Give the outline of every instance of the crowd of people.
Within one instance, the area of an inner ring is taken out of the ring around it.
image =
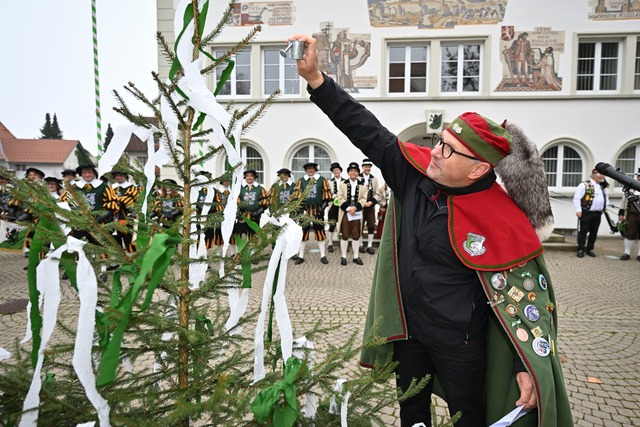
[[[329,180],[320,174],[318,164],[311,161],[304,165],[305,175],[294,181],[291,170],[284,168],[278,170],[276,182],[268,189],[256,181],[258,174],[253,168],[245,171],[238,201],[238,211],[231,239],[231,255],[237,251],[235,236],[250,239],[256,232],[251,222],[259,225],[263,214],[280,215],[288,212],[303,228],[303,236],[299,254],[292,259],[298,265],[304,262],[307,245],[312,235],[320,250],[320,263],[328,265],[327,251],[333,254],[335,240],[340,241],[341,265],[347,265],[348,245],[351,241],[354,264],[363,265],[359,253],[375,254],[374,239],[378,223],[382,226],[387,200],[386,187],[380,179],[371,174],[372,161],[364,158],[361,171],[359,163],[352,162],[347,169],[348,177],[343,177],[343,169],[339,163],[333,163],[330,168],[332,176]],[[60,178],[48,175],[36,168],[27,168],[24,179],[45,184],[52,198],[59,202],[67,202],[71,207],[86,206],[99,224],[117,223],[112,235],[127,253],[136,252],[135,229],[136,213],[134,207],[143,192],[143,186],[133,183],[127,168],[120,164],[101,176],[93,164],[80,165],[76,170],[63,170]],[[170,229],[183,213],[184,203],[180,185],[174,179],[162,179],[155,183],[149,203],[151,226],[158,230]],[[203,207],[206,203],[209,185],[202,185],[194,208],[199,218],[207,249],[212,251],[223,245],[219,215],[225,209],[230,192],[230,182],[223,178],[213,189],[208,218],[202,217]],[[17,191],[7,179],[1,178],[0,183],[0,204],[2,219],[28,226],[30,230],[25,239],[24,252],[28,254],[34,226],[38,221],[37,215],[33,215],[28,198]],[[73,230],[72,236],[98,244],[90,230]],[[209,172],[201,171],[206,183],[214,183]],[[366,242],[362,241],[363,231],[368,232]]]

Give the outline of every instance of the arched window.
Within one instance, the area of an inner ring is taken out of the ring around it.
[[[256,149],[250,146],[246,146],[246,160],[245,158],[246,169],[252,169],[256,171],[257,175],[256,179],[258,183],[264,184],[264,161],[260,152]]]
[[[541,156],[544,163],[547,179],[547,183],[548,187],[575,187],[582,181],[583,171],[583,163],[582,159],[577,151],[569,146],[564,144],[559,144],[544,151]]]
[[[318,173],[326,178],[330,178],[332,175],[329,169],[332,161],[328,152],[320,146],[316,144],[309,144],[301,147],[294,153],[292,161],[292,171],[296,179],[306,175],[306,171],[304,170],[303,165],[310,162],[314,162],[318,164],[319,169]]]
[[[616,160],[615,165],[616,168],[619,168],[620,172],[631,176],[639,171],[640,165],[640,144],[636,144],[627,148],[620,154]],[[615,181],[615,187],[621,187],[623,186]]]

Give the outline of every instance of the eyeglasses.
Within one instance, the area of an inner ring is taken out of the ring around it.
[[[449,159],[454,153],[463,157],[474,160],[483,161],[477,158],[457,151],[449,144],[443,141],[442,137],[439,135],[434,133],[431,140],[433,149],[435,149],[439,146],[441,147],[441,151],[443,159]]]

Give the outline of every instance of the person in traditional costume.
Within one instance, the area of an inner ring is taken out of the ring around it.
[[[608,184],[605,179],[605,176],[601,174],[595,169],[593,169],[589,180],[580,183],[576,188],[573,199],[573,205],[578,219],[577,252],[577,257],[582,258],[586,254],[591,257],[596,257],[594,249],[603,212],[609,203],[609,194],[607,188]]]
[[[638,243],[636,260],[640,261],[640,211],[638,211],[638,193],[632,189],[628,189],[635,197],[635,203],[631,203],[627,197],[623,197],[619,210],[619,219],[620,223],[624,224],[624,229],[620,232],[624,238],[624,251],[620,259],[624,261],[629,260],[631,256],[631,252],[634,241]],[[640,181],[640,167],[635,175],[637,180]]]
[[[331,164],[330,170],[333,176],[329,179],[329,185],[332,191],[333,202],[328,207],[326,215],[327,224],[325,226],[325,231],[327,235],[328,246],[327,249],[329,253],[333,253],[334,249],[333,247],[334,235],[336,228],[338,225],[339,208],[338,191],[340,184],[345,181],[342,175],[343,169],[339,163],[336,162]]]
[[[381,185],[377,177],[371,174],[371,168],[373,164],[370,159],[364,159],[361,164],[362,168],[362,172],[359,177],[367,188],[367,199],[363,209],[363,217],[362,222],[363,234],[365,225],[367,228],[367,247],[365,247],[361,240],[359,251],[361,253],[367,253],[372,255],[376,252],[373,246],[373,241],[376,228],[376,207],[382,197],[380,193]]]
[[[353,255],[353,262],[358,265],[363,265],[363,261],[360,259],[358,248],[360,243],[362,228],[362,214],[364,206],[367,201],[367,188],[359,178],[360,171],[357,163],[353,162],[348,165],[347,170],[349,177],[340,184],[338,192],[338,201],[340,209],[338,219],[338,223],[340,227],[341,238],[340,242],[341,252],[341,265],[346,266],[347,262],[346,256],[349,242],[351,242],[351,246]]]
[[[553,224],[543,164],[535,147],[518,127],[510,123],[498,124],[476,113],[465,113],[450,121],[443,134],[433,137],[433,149],[402,142],[379,122],[377,118],[319,69],[316,39],[306,35],[295,35],[291,39],[306,41],[304,58],[297,61],[298,72],[307,82],[311,99],[327,116],[380,170],[394,197],[390,202],[376,266],[364,334],[366,340],[375,324],[375,334],[386,339],[386,345],[363,348],[360,364],[371,367],[391,356],[397,363],[396,376],[399,389],[406,390],[412,381],[431,375],[431,379],[421,391],[400,403],[401,426],[431,425],[430,406],[431,394],[435,393],[446,400],[451,414],[462,413],[456,426],[488,426],[519,406],[530,411],[512,425],[547,427],[572,426],[573,422],[561,368],[553,285],[543,257],[542,241],[551,232]],[[499,174],[506,189],[495,181]]]
[[[318,163],[310,162],[302,166],[307,174],[298,180],[295,191],[299,194],[305,197],[301,205],[301,209],[303,212],[304,222],[302,227],[303,231],[303,235],[298,256],[294,264],[300,264],[305,261],[304,257],[306,244],[309,240],[312,229],[320,251],[320,260],[324,265],[328,264],[328,260],[325,253],[326,235],[324,228],[324,211],[332,199],[331,189],[328,181],[318,173]]]
[[[269,205],[268,195],[264,187],[255,181],[257,174],[256,170],[249,169],[244,171],[244,177],[245,181],[242,185],[238,200],[238,206],[237,221],[234,228],[234,234],[241,236],[245,236],[248,240],[256,233],[244,219],[249,219],[258,224],[263,213]]]
[[[115,182],[111,185],[117,197],[119,208],[115,218],[121,226],[115,232],[116,241],[119,242],[128,253],[132,253],[136,251],[136,242],[133,240],[134,232],[131,221],[135,219],[135,213],[132,209],[134,204],[137,200],[143,188],[135,185],[129,181],[129,175],[124,168],[117,168],[111,171],[111,175]]]
[[[276,172],[279,179],[271,187],[269,193],[269,205],[272,214],[277,213],[285,213],[280,211],[290,200],[294,200],[297,196],[295,189],[296,183],[291,177],[292,171],[284,167]]]
[[[112,186],[97,177],[99,176],[95,166],[91,164],[79,165],[75,172],[82,178],[75,182],[77,194],[81,196],[88,205],[91,212],[97,214],[96,219],[101,225],[110,222],[119,211],[118,198]],[[98,244],[95,239],[87,230],[74,230],[72,233],[73,237],[80,239],[85,239],[91,243]]]

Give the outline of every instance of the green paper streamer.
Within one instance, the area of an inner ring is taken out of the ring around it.
[[[244,251],[246,246],[247,246],[247,242],[239,236],[235,235],[234,236],[238,250],[238,254],[240,255],[242,276],[243,278],[242,288],[252,288],[251,271],[251,256]]]
[[[217,96],[224,85],[228,80],[235,65],[235,61],[228,59],[228,64],[224,71],[222,73],[220,77],[220,79],[216,88],[213,95]]]
[[[250,406],[258,422],[262,425],[272,418],[274,427],[290,427],[294,425],[299,413],[296,392],[295,381],[302,368],[302,362],[296,358],[292,356],[285,363],[283,380],[261,391],[252,402]],[[279,402],[282,396],[284,396],[284,406],[280,406]]]
[[[147,292],[144,303],[140,306],[143,311],[150,304],[153,292],[160,282],[181,239],[167,234],[156,234],[153,239],[149,248],[142,261],[141,269],[130,288],[115,309],[119,314],[118,319],[113,319],[114,313],[107,313],[100,319],[102,324],[108,328],[113,324],[118,323],[111,337],[106,339],[105,350],[101,359],[98,374],[97,385],[101,387],[112,383],[115,379],[123,336],[128,324],[134,304],[143,287],[148,273],[151,272],[151,278],[147,286]]]

